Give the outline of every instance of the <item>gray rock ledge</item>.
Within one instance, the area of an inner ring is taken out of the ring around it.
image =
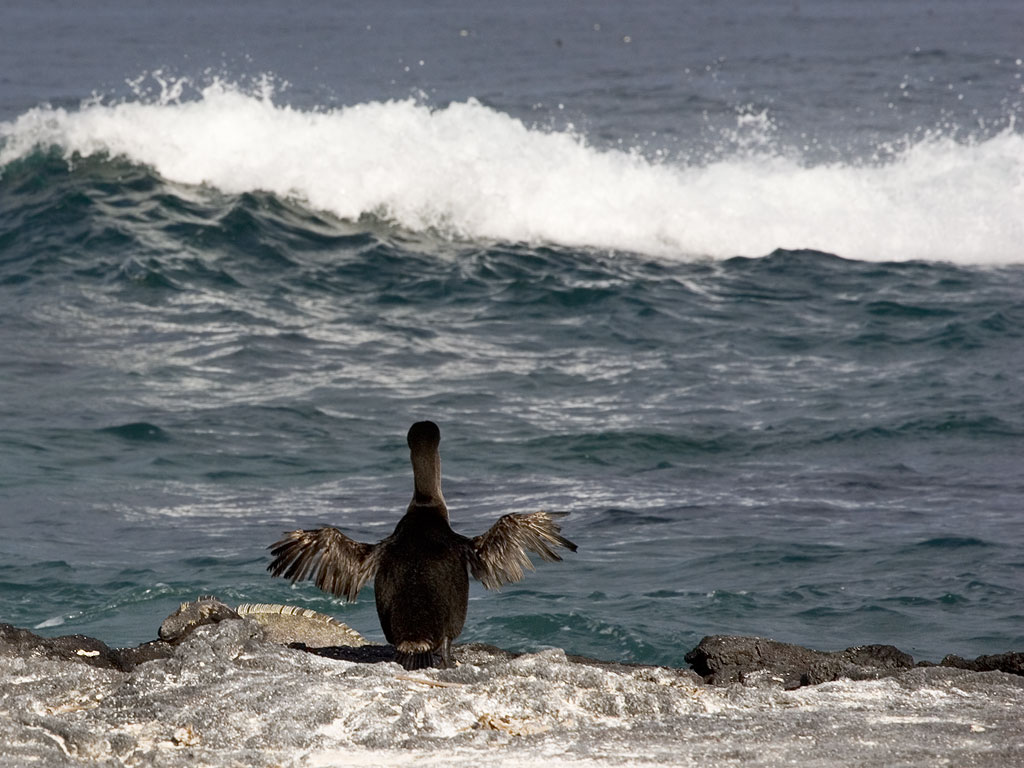
[[[904,667],[898,654],[881,679],[841,679],[787,691],[762,661],[789,649],[754,638],[706,639],[702,646],[714,649],[729,670],[738,667],[723,655],[731,644],[737,653],[760,654],[753,664],[767,673],[744,672],[748,683],[708,685],[689,670],[599,662],[568,656],[558,648],[520,656],[476,643],[456,648],[457,669],[407,672],[385,658],[389,650],[380,646],[342,649],[374,664],[332,658],[330,649],[311,653],[269,642],[256,622],[233,620],[199,627],[179,644],[151,643],[127,653],[82,636],[46,639],[0,624],[0,766],[277,766],[383,765],[548,767],[553,764],[583,766],[693,766],[974,765],[982,768],[1024,764],[1024,678],[1000,672],[977,672],[949,667]],[[870,667],[853,649],[837,656],[809,654],[802,662]]]

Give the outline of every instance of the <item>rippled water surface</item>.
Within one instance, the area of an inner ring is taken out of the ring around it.
[[[290,602],[330,613],[380,641],[370,589],[353,605],[268,577],[266,547],[285,529],[330,523],[365,541],[389,534],[412,492],[405,429],[424,417],[441,424],[446,494],[457,531],[476,535],[505,511],[569,510],[564,529],[580,551],[495,594],[474,586],[464,638],[522,650],[552,645],[603,658],[674,664],[706,633],[759,634],[827,649],[884,641],[926,659],[1024,647],[1024,334],[1024,141],[1019,130],[1022,12],[994,2],[987,22],[941,3],[926,17],[903,5],[818,3],[704,8],[685,18],[674,4],[639,3],[631,13],[579,7],[526,11],[452,3],[444,16],[385,4],[372,10],[309,5],[302,34],[268,5],[217,7],[199,33],[185,36],[183,18],[68,11],[124,49],[118,63],[82,36],[72,47],[86,64],[28,62],[31,36],[55,31],[53,19],[17,4],[2,50],[13,76],[0,89],[0,620],[49,634],[88,632],[116,645],[146,641],[180,601],[211,592],[229,601]],[[258,20],[278,19],[275,37]]]

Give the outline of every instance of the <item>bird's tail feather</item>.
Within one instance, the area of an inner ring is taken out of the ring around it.
[[[396,660],[408,671],[429,668],[433,666],[433,654],[431,651],[407,653],[396,651]]]
[[[434,666],[434,654],[430,642],[412,642],[406,641],[396,644],[396,660],[407,670],[412,670],[428,668]]]

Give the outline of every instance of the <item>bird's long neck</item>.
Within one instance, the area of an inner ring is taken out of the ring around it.
[[[441,463],[439,451],[436,446],[418,446],[411,451],[414,479],[414,495],[411,506],[435,506],[441,509],[447,518],[447,510],[441,487]]]

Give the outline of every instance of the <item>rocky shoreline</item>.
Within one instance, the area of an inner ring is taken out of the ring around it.
[[[912,656],[891,645],[856,646],[840,651],[826,652],[759,637],[714,635],[706,637],[684,657],[696,677],[708,685],[748,684],[770,682],[788,690],[847,678],[853,680],[876,679],[915,667],[947,667],[977,672],[1001,672],[1024,677],[1024,652],[1010,652],[968,659],[952,654],[945,656],[939,663],[915,662]],[[47,638],[8,624],[0,623],[0,656],[41,657],[79,662],[99,668],[129,672],[141,663],[174,656],[175,643],[155,640],[131,648],[114,648],[95,638],[78,634]],[[369,644],[362,640],[359,645],[309,647],[303,642],[282,643],[292,648],[328,658],[356,663],[394,662],[394,650],[391,646]],[[478,643],[456,646],[456,658],[461,663],[496,659],[509,660],[523,655]],[[643,665],[604,661],[572,654],[565,656],[569,662],[615,670],[632,669]],[[272,641],[265,626],[263,636]]]
[[[967,660],[948,655],[939,665],[919,663],[892,646],[865,646],[827,653],[761,638],[712,636],[685,655],[690,670],[622,664],[566,655],[558,648],[523,655],[476,643],[455,647],[458,668],[407,673],[393,662],[389,646],[310,648],[271,642],[264,627],[249,618],[198,626],[176,644],[158,640],[132,648],[114,648],[82,634],[50,638],[0,623],[0,765],[368,765],[538,765],[553,761],[583,765],[836,765],[933,765],[939,762],[988,766],[1024,764],[1024,653],[1010,653]]]

